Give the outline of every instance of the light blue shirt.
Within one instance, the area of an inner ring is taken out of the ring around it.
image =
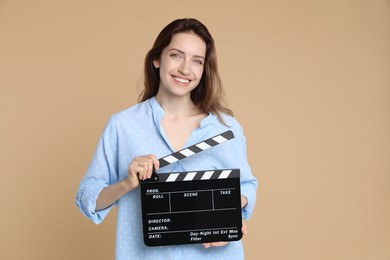
[[[204,249],[202,244],[149,247],[144,244],[143,237],[141,203],[141,196],[139,187],[129,192],[107,209],[95,211],[98,194],[103,188],[126,178],[128,174],[128,166],[136,156],[148,154],[155,154],[158,159],[175,152],[170,144],[166,134],[161,126],[161,122],[165,112],[154,97],[137,104],[112,116],[109,121],[102,135],[85,176],[81,181],[75,202],[83,214],[97,224],[102,222],[113,206],[118,205],[116,240],[116,260],[133,259],[184,259],[188,260],[193,259],[243,259],[244,255],[241,241],[230,242],[227,246]],[[246,155],[246,142],[241,125],[232,116],[222,115],[228,127],[221,123],[214,114],[210,114],[202,120],[200,127],[193,131],[185,146],[187,147],[229,130],[233,131],[235,138],[211,148],[162,168],[157,173],[240,168],[241,194],[247,198],[248,203],[242,210],[243,219],[248,219],[252,214],[256,200],[257,180],[252,174]]]

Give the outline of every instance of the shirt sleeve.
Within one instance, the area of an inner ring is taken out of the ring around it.
[[[99,194],[104,188],[117,182],[119,178],[118,173],[117,152],[118,154],[117,143],[117,131],[111,119],[107,125],[98,143],[95,153],[86,173],[80,183],[75,202],[83,214],[85,216],[97,224],[101,223],[107,215],[111,209],[116,203],[103,210],[96,211],[96,202]]]
[[[242,210],[242,215],[243,219],[249,219],[251,216],[255,207],[256,201],[256,195],[257,191],[258,183],[257,179],[253,175],[250,166],[247,160],[246,139],[241,126],[240,126],[235,130],[236,147],[237,151],[236,155],[240,166],[241,195],[245,196],[247,199],[247,204]]]

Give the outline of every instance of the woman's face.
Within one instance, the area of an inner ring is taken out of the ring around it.
[[[173,36],[171,42],[163,51],[159,60],[154,60],[154,66],[160,69],[160,74],[159,95],[190,96],[190,92],[197,87],[202,77],[204,69],[206,50],[206,44],[200,37],[193,33],[187,32],[189,33],[178,33]]]

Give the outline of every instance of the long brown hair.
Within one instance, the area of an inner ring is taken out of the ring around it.
[[[146,55],[144,67],[144,87],[137,101],[142,102],[156,95],[158,91],[160,81],[159,70],[153,66],[153,61],[160,59],[163,49],[169,45],[174,34],[185,32],[193,32],[203,39],[206,45],[206,54],[203,74],[198,86],[193,90],[190,95],[193,102],[202,112],[210,112],[217,115],[220,121],[224,123],[221,117],[221,113],[225,113],[233,116],[233,111],[224,106],[224,93],[221,80],[218,72],[217,59],[214,40],[205,25],[193,18],[176,19],[166,26],[158,35],[151,50]]]

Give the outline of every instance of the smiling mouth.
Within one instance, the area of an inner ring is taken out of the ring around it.
[[[173,75],[174,80],[179,83],[182,84],[188,84],[191,80],[178,77],[174,76]]]

